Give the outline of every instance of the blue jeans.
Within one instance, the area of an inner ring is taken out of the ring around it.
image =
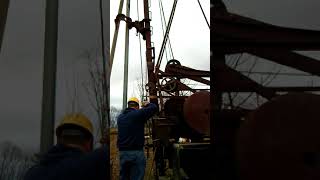
[[[145,155],[143,150],[134,150],[130,151],[120,151],[120,180],[143,180],[144,178],[146,163]]]

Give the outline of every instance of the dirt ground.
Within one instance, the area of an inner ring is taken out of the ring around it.
[[[112,180],[119,180],[119,174],[120,170],[119,165],[119,153],[116,145],[117,141],[117,130],[118,129],[114,128],[112,130],[111,128],[110,134],[111,138],[110,139],[110,147],[111,145],[110,153],[112,173]],[[145,153],[147,160],[147,162],[145,174],[145,180],[150,180],[154,179],[153,174],[152,167],[153,157],[153,153],[151,148],[150,147],[149,154],[146,150]]]

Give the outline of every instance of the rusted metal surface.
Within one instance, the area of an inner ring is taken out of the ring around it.
[[[165,91],[169,93],[175,92],[178,91],[190,91],[194,93],[196,92],[196,90],[188,86],[181,82],[177,79],[173,78],[164,78],[161,82],[161,90]]]
[[[187,76],[185,75],[172,73],[162,72],[162,73],[160,72],[158,76],[159,78],[170,77],[186,78],[187,77],[209,77],[209,75],[204,76],[205,75],[199,74],[188,74]],[[207,73],[209,74],[209,72]]]
[[[210,81],[206,79],[202,78],[203,77],[208,77],[210,76],[210,72],[206,71],[197,70],[190,68],[177,64],[169,64],[166,66],[165,73],[174,74],[176,77],[185,78],[191,79],[198,82],[208,85],[210,85]]]
[[[168,116],[180,116],[180,113],[183,112],[183,105],[185,101],[185,99],[179,98],[170,98],[170,99],[166,101],[164,107],[165,115]]]
[[[254,81],[237,71],[231,68],[226,65],[221,64],[217,64],[216,66],[215,79],[215,88],[216,88],[223,92],[256,92],[260,94],[262,96],[268,99],[270,99],[276,96],[276,92],[275,92],[271,89],[266,88],[258,83]]]
[[[212,22],[214,27],[213,30],[214,41],[212,41],[211,46],[215,53],[218,52],[224,54],[246,52],[265,59],[315,75],[320,75],[320,61],[315,59],[292,52],[289,51],[294,50],[320,50],[320,31],[299,29],[276,26],[253,19],[241,16],[227,12],[226,8],[222,1],[216,1],[213,11]],[[224,66],[220,73],[216,74],[219,82],[215,82],[216,86],[224,92],[241,92],[252,91],[257,92],[270,100],[275,94],[275,88],[267,88],[262,86],[234,70]]]
[[[195,76],[208,77],[210,76],[210,72],[208,71],[198,70],[191,68],[176,64],[170,64],[166,66],[165,71],[166,73],[170,73],[175,74],[187,76]]]
[[[184,116],[184,104],[186,99],[180,98],[170,98],[165,102],[164,107],[164,112],[166,117],[168,121],[176,123],[174,124],[176,125],[172,127],[171,135],[169,135],[173,138],[177,138],[181,137],[193,139],[198,139],[202,137],[201,133],[199,133],[196,129],[191,127],[187,122],[187,121]]]
[[[1,47],[3,39],[4,31],[5,31],[5,27],[7,19],[8,10],[9,4],[9,0],[1,0],[0,3],[0,53],[1,51]]]
[[[185,99],[190,96],[162,96],[163,98],[174,99],[178,98],[179,99]]]
[[[319,131],[320,127],[319,115],[320,99],[319,95],[303,93],[297,93],[280,96],[266,103],[250,114],[243,125],[240,129],[238,140],[238,151],[237,155],[239,164],[241,179],[252,180],[288,179],[295,180],[312,180],[320,178],[320,163],[319,159],[320,147],[320,135]]]
[[[148,74],[148,78],[149,96],[150,102],[155,103],[157,106],[158,104],[157,93],[156,86],[157,80],[154,71],[154,59],[153,48],[151,44],[151,33],[150,26],[149,7],[149,2],[148,0],[144,0],[144,19],[146,20],[144,26],[145,30],[146,46],[146,57]]]
[[[157,73],[157,77],[159,81],[159,86],[158,90],[167,92],[173,96],[179,96],[179,92],[182,91],[189,91],[193,93],[195,93],[197,90],[188,86],[180,81],[180,79],[185,78],[186,78],[208,85],[210,85],[210,80],[205,79],[202,77],[209,77],[211,72],[207,71],[198,70],[183,66],[181,64],[178,60],[174,59],[173,59],[169,61],[168,62],[164,72],[160,70]]]
[[[272,61],[280,64],[294,68],[298,70],[306,72],[311,74],[320,76],[320,61],[316,59],[298,54],[293,52],[287,51],[280,51],[272,50],[266,51],[262,49],[259,50],[255,51],[250,51],[248,52],[252,54]]]
[[[214,0],[211,16],[212,34],[214,40],[210,42],[212,51],[211,69],[210,67],[213,93],[215,97],[211,97],[212,106],[211,111],[214,121],[211,125],[211,138],[215,148],[214,165],[215,179],[225,179],[239,170],[240,179],[247,180],[291,179],[295,180],[302,179],[307,180],[320,179],[320,155],[319,131],[320,127],[319,114],[320,96],[311,94],[292,94],[281,96],[277,96],[276,92],[283,91],[318,91],[320,87],[264,87],[231,68],[226,66],[223,61],[228,54],[241,53],[248,53],[265,59],[283,65],[318,76],[320,75],[320,61],[294,52],[299,50],[301,51],[320,50],[320,31],[299,29],[276,26],[253,19],[229,13],[221,0]],[[240,120],[236,118],[231,124],[226,125],[229,118],[219,104],[223,100],[218,97],[225,92],[257,92],[270,100],[248,116],[240,130],[240,134],[235,134],[238,130],[237,124]],[[234,137],[237,141],[237,153],[234,152]],[[238,169],[234,168],[233,163],[237,163]],[[233,160],[234,153],[238,157]],[[230,179],[236,179],[232,175]]]
[[[146,40],[146,32],[151,30],[150,29],[146,27],[146,22],[149,22],[149,24],[151,20],[149,19],[144,19],[140,21],[131,21],[133,20],[129,17],[123,14],[118,14],[116,17],[115,21],[116,25],[117,23],[118,25],[121,20],[126,22],[128,25],[128,27],[129,29],[136,28],[137,33],[141,33],[141,36],[142,34],[144,40]]]
[[[211,119],[215,119],[210,123],[210,143],[212,144],[213,160],[213,173],[216,179],[225,179],[224,175],[230,173],[230,169],[228,167],[224,166],[226,161],[225,156],[225,149],[223,145],[225,144],[223,136],[224,131],[223,130],[223,125],[224,119],[221,118],[220,114],[222,106],[223,100],[222,95],[222,91],[215,87],[220,84],[218,84],[218,71],[217,64],[221,65],[225,64],[225,54],[217,52],[213,49],[211,58],[212,58],[210,65],[210,70],[212,73],[210,79],[212,81],[211,86],[212,89],[210,98],[211,100],[211,108],[210,115]],[[214,98],[213,96],[214,93]]]
[[[190,91],[194,93],[196,92],[196,89],[190,87],[179,81],[177,81],[177,87],[178,85],[177,89],[180,91]]]
[[[209,117],[210,99],[210,92],[206,91],[201,91],[203,92],[197,92],[192,95],[185,100],[184,105],[184,117],[189,126],[196,130],[198,132],[202,134],[209,135],[210,133],[210,121]]]
[[[292,50],[320,50],[320,31],[299,29],[276,26],[253,19],[235,14],[229,13],[222,1],[217,0],[214,4],[212,20],[214,41],[211,42],[213,53],[220,53],[224,55],[231,53],[239,53],[246,52],[265,59],[315,75],[320,75],[320,61],[315,59],[292,52]],[[219,88],[224,92],[257,92],[261,95],[269,99],[274,97],[276,88],[267,88],[262,86],[227,66],[217,67],[217,78],[215,87]],[[280,90],[284,90],[284,88],[280,88]],[[311,87],[310,90],[315,89]]]
[[[165,78],[161,80],[161,90],[163,90],[167,92],[171,92],[171,93],[176,91],[178,87],[177,83],[178,81],[178,80],[174,78]]]
[[[147,53],[148,83],[146,89],[150,96],[159,98],[160,102],[161,112],[153,120],[153,125],[152,129],[153,135],[153,139],[158,140],[155,146],[158,150],[155,156],[156,171],[164,175],[164,159],[169,159],[169,168],[172,167],[172,163],[173,143],[178,142],[180,138],[190,139],[192,143],[197,142],[204,142],[210,134],[209,112],[210,104],[210,94],[205,93],[206,97],[203,99],[202,95],[199,96],[196,88],[192,88],[182,82],[182,79],[188,79],[196,81],[209,86],[211,81],[207,78],[211,76],[210,71],[202,71],[183,66],[181,64],[178,60],[174,59],[168,61],[167,65],[164,71],[160,70],[162,47],[158,61],[155,67],[154,60],[154,56],[152,56],[152,48],[150,42],[150,32],[146,32]],[[190,112],[196,110],[196,113],[190,114],[192,119],[189,124],[184,115],[184,104],[187,98],[190,98],[190,94],[195,93],[187,103],[186,108],[188,116]],[[190,104],[197,100],[200,96],[200,101],[204,101],[208,102],[205,105],[201,102],[202,107],[198,106],[194,109],[189,109]],[[148,0],[144,0],[145,4],[145,10],[148,8]],[[189,156],[184,160],[192,160]],[[145,12],[145,18],[148,19],[146,15],[149,12]],[[146,27],[151,25],[146,23]],[[198,122],[193,121],[197,119]],[[197,171],[194,169],[190,171]],[[202,170],[204,168],[198,168]],[[177,1],[173,2],[176,4]],[[208,171],[211,176],[212,174]]]
[[[320,87],[319,86],[307,87],[299,87],[293,86],[291,87],[268,87],[268,89],[272,89],[273,91],[280,92],[300,92],[315,91],[320,91]]]

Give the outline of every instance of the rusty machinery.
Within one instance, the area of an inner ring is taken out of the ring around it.
[[[122,14],[117,15],[115,22],[118,23],[122,20],[128,24],[129,29],[134,27],[142,36],[146,43],[146,56],[148,76],[148,82],[145,88],[149,95],[150,102],[157,104],[160,110],[160,112],[156,118],[153,118],[152,125],[152,133],[153,145],[155,153],[155,167],[156,177],[163,175],[168,167],[166,160],[169,160],[169,167],[178,166],[188,171],[187,174],[196,179],[200,179],[199,174],[208,176],[201,172],[205,168],[195,163],[189,163],[202,159],[194,155],[187,158],[183,155],[176,156],[174,144],[178,142],[179,138],[186,138],[192,141],[185,149],[190,149],[193,153],[198,150],[203,152],[198,154],[203,156],[202,160],[207,158],[209,151],[209,143],[207,139],[210,137],[210,125],[209,121],[210,103],[210,89],[197,89],[189,87],[187,84],[183,83],[182,79],[189,79],[205,85],[209,87],[210,83],[210,72],[198,70],[183,66],[178,60],[174,59],[168,61],[164,71],[160,70],[161,57],[158,59],[158,63],[155,64],[155,52],[151,42],[151,33],[149,13],[149,0],[144,0],[144,19],[140,21],[134,21],[129,17]],[[177,0],[174,0],[173,7],[168,24],[166,35],[168,34],[177,2]],[[176,174],[179,174],[181,168],[178,168]],[[194,166],[183,166],[183,164],[189,164]],[[160,53],[165,49],[163,44]],[[179,163],[174,161],[180,158]],[[186,93],[188,95],[182,95],[182,92]],[[194,172],[198,167],[198,173]],[[186,151],[180,153],[191,153]]]
[[[186,149],[191,149],[193,152],[198,150],[203,152],[198,155],[203,155],[204,160],[209,152],[209,142],[204,143],[206,138],[210,137],[209,122],[210,94],[209,87],[205,90],[197,89],[192,88],[182,82],[181,79],[189,79],[203,84],[209,86],[211,82],[207,79],[210,77],[210,72],[198,70],[183,66],[178,60],[173,59],[168,61],[164,71],[160,70],[161,59],[170,28],[177,3],[177,0],[174,0],[173,5],[163,43],[160,52],[159,58],[157,63],[155,63],[155,51],[151,41],[151,33],[149,11],[149,0],[144,0],[144,19],[140,21],[133,21],[130,17],[120,14],[116,17],[116,22],[122,20],[129,24],[129,29],[134,27],[142,36],[146,43],[146,54],[148,81],[146,85],[146,90],[149,95],[150,102],[157,104],[160,110],[160,112],[157,117],[152,120],[152,133],[153,145],[155,152],[156,176],[163,175],[168,167],[165,160],[169,160],[169,166],[181,167],[188,171],[187,174],[192,177],[199,179],[199,174],[206,175],[200,172],[204,169],[200,164],[201,169],[198,168],[198,173],[195,173],[197,168],[196,163],[189,163],[197,160],[194,156],[184,157],[187,155],[180,155],[176,156],[174,144],[177,143],[180,137],[187,138],[192,141]],[[189,92],[187,96],[181,96],[182,92]],[[181,168],[178,168],[175,174],[179,174]],[[183,164],[190,164],[194,166],[183,166]],[[177,164],[177,159],[180,159]]]
[[[157,88],[160,107],[161,110],[158,118],[153,118],[153,126],[152,130],[156,148],[159,150],[156,153],[156,167],[160,175],[164,173],[167,167],[173,168],[172,166],[176,167],[177,163],[175,159],[179,158],[179,166],[185,170],[189,177],[195,179],[209,175],[202,172],[204,171],[209,172],[200,164],[203,164],[209,154],[210,122],[209,118],[210,104],[210,89],[198,89],[192,88],[183,82],[182,79],[189,79],[210,87],[209,86],[211,81],[207,79],[210,75],[209,71],[196,70],[182,65],[178,60],[172,58],[167,64],[164,71],[158,70],[157,77],[158,84]],[[191,142],[184,144],[178,144],[180,138],[188,139]],[[185,152],[180,151],[180,155],[177,155],[177,148],[180,148],[184,146]],[[165,164],[165,159],[169,160],[169,164]],[[179,174],[179,168],[174,175]],[[193,156],[189,155],[193,152]]]
[[[297,29],[276,26],[228,12],[226,7],[221,0],[214,0],[211,10],[211,26],[213,26],[211,33],[212,37],[211,43],[212,58],[210,66],[212,84],[211,107],[210,111],[212,115],[211,132],[211,142],[214,148],[214,171],[215,179],[314,179],[318,179],[320,175],[319,162],[320,145],[317,141],[319,134],[318,107],[320,103],[319,95],[302,93],[306,91],[319,91],[320,87],[265,87],[226,65],[225,56],[237,53],[246,53],[260,57],[270,61],[318,76],[320,75],[320,62],[315,59],[298,54],[292,51],[307,51],[320,49],[320,31]],[[255,92],[269,100],[269,101],[252,112],[240,112],[230,111],[222,108],[222,94],[228,92]],[[301,94],[285,95],[280,96],[280,92],[298,92]],[[241,121],[244,117],[246,121]]]
[[[209,86],[211,82],[203,77],[210,77],[210,72],[206,71],[196,70],[188,67],[182,66],[178,60],[169,60],[163,73],[160,69],[157,75],[159,83],[158,84],[158,91],[162,112],[160,120],[162,124],[167,121],[168,126],[176,126],[171,137],[176,139],[180,137],[189,138],[194,141],[198,138],[202,139],[204,137],[209,135],[209,109],[210,105],[209,103],[210,91],[206,90],[194,89],[183,83],[180,79],[190,79]],[[181,96],[183,91],[189,91],[192,95]],[[166,96],[163,96],[161,92],[165,92]]]

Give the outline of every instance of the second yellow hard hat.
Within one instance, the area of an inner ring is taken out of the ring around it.
[[[73,114],[69,114],[65,115],[58,126],[56,130],[57,135],[58,135],[60,131],[63,127],[63,126],[68,125],[74,125],[80,127],[84,129],[93,136],[93,126],[90,120],[84,115],[80,113],[75,113]]]

